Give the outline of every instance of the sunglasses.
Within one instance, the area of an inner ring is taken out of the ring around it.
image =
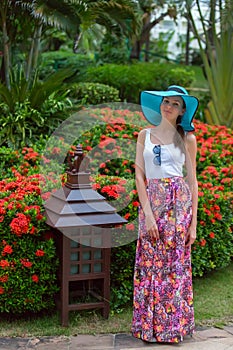
[[[155,156],[153,160],[153,162],[155,165],[159,165],[160,167],[161,163],[161,145],[155,145],[153,149],[153,154],[154,152]]]

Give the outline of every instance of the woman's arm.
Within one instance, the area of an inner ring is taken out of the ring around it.
[[[146,131],[144,128],[138,135],[137,145],[136,150],[135,173],[136,179],[136,187],[138,192],[139,200],[145,216],[146,227],[148,232],[151,236],[153,238],[158,239],[159,237],[158,229],[156,223],[147,194],[145,180],[145,169],[143,153],[145,140]]]
[[[198,184],[196,176],[196,165],[197,145],[196,138],[194,134],[188,133],[186,137],[186,161],[187,177],[188,183],[192,196],[192,220],[189,228],[188,233],[186,240],[186,244],[189,245],[193,244],[196,238],[197,215],[198,201]]]

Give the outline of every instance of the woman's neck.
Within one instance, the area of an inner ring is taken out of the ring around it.
[[[156,128],[156,132],[157,131],[165,135],[169,135],[173,136],[176,133],[177,129],[176,130],[176,125],[171,124],[171,123],[166,121],[162,121]]]

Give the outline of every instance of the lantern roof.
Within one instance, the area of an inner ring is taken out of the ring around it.
[[[89,162],[88,157],[84,155],[81,145],[77,145],[73,158],[68,158],[69,168],[66,172],[67,174],[67,180],[64,186],[51,194],[51,196],[44,204],[46,214],[46,223],[50,226],[59,230],[66,234],[72,230],[78,229],[81,227],[93,226],[110,227],[121,225],[128,222],[118,214],[117,215],[116,209],[107,202],[106,198],[93,189],[90,183],[90,173],[87,169]]]

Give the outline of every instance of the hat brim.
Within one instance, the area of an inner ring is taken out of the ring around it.
[[[186,110],[182,117],[181,125],[185,131],[194,131],[195,129],[192,121],[197,110],[199,103],[198,99],[193,96],[184,94],[174,91],[142,91],[140,95],[140,103],[143,114],[148,121],[152,124],[156,126],[160,124],[162,117],[160,111],[160,106],[162,102],[163,97],[178,96],[182,97],[186,105]]]

